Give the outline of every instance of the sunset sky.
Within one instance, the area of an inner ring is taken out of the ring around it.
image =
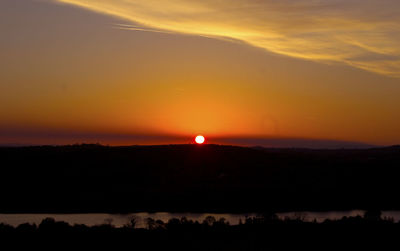
[[[224,143],[241,145],[343,147],[358,142],[373,145],[391,145],[400,143],[400,0],[147,0],[0,0],[0,144],[53,144],[98,143],[114,145],[188,143],[198,134],[203,134],[209,143]]]

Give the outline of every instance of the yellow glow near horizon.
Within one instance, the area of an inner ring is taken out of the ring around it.
[[[194,143],[193,135],[204,132],[213,144],[222,139],[236,139],[232,144],[245,142],[237,139],[290,138],[354,141],[385,145],[400,143],[400,108],[399,47],[399,0],[339,0],[325,1],[285,0],[279,1],[229,0],[146,0],[65,0],[25,1],[3,0],[0,5],[2,37],[0,43],[0,143],[54,143],[98,142],[108,144],[145,144]]]

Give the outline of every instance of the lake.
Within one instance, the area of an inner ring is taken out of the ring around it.
[[[53,218],[57,221],[63,221],[72,225],[77,224],[83,224],[90,226],[105,224],[109,224],[110,223],[116,227],[121,227],[128,223],[134,217],[137,221],[137,227],[141,228],[146,226],[146,219],[150,217],[156,220],[161,220],[165,222],[172,218],[180,218],[185,217],[188,219],[201,222],[208,216],[212,216],[217,219],[225,218],[232,225],[239,224],[240,219],[244,222],[246,217],[258,216],[254,213],[246,214],[221,214],[205,213],[201,214],[193,213],[173,213],[163,212],[151,213],[141,212],[143,213],[121,214],[104,214],[100,213],[78,214],[0,214],[0,223],[8,224],[13,226],[17,226],[23,223],[32,223],[39,224],[44,219],[49,217]],[[278,217],[282,219],[287,218],[299,218],[299,217],[305,221],[313,221],[322,222],[327,219],[335,220],[336,219],[340,219],[345,216],[352,216],[363,215],[365,211],[361,210],[355,210],[351,211],[341,211],[319,212],[299,212],[277,213]],[[400,221],[400,211],[382,211],[382,218],[393,218],[395,222]]]

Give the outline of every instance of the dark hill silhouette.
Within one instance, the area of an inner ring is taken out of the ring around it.
[[[280,211],[295,210],[393,209],[400,209],[400,201],[397,197],[400,193],[400,147],[394,147],[370,149],[344,150],[272,149],[214,145],[183,145],[110,147],[98,145],[75,145],[73,146],[52,146],[0,148],[1,171],[0,196],[0,212],[16,213],[21,212],[104,212],[118,213],[144,211],[236,212]]]

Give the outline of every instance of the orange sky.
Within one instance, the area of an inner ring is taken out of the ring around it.
[[[0,144],[17,143],[58,144],[84,142],[98,142],[107,144],[186,143],[198,132],[213,139],[266,138],[284,138],[353,141],[384,145],[400,143],[400,47],[398,1],[388,1],[384,7],[380,1],[335,1],[343,6],[314,3],[312,6],[305,1],[260,2],[236,1],[231,5],[226,1],[167,1],[97,1],[71,0],[21,1],[5,0],[0,3],[0,27],[3,32],[0,44]],[[360,4],[361,11],[353,11],[355,4]]]

